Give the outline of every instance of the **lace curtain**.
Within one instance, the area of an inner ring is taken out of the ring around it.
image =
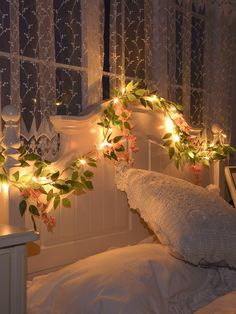
[[[221,124],[229,136],[232,123],[232,109],[236,100],[235,89],[236,14],[235,1],[203,0],[51,0],[0,0],[0,57],[1,107],[11,103],[19,108],[22,114],[21,125],[22,142],[27,143],[29,150],[41,153],[47,158],[53,159],[58,149],[58,138],[49,121],[49,115],[54,114],[79,115],[86,106],[98,103],[109,97],[113,87],[119,86],[132,79],[145,79],[160,95],[184,103],[186,116],[193,125],[210,127],[214,121]]]

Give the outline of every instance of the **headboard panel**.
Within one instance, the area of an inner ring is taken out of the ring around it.
[[[116,189],[114,177],[115,171],[113,164],[109,161],[105,160],[99,162],[98,167],[95,172],[94,185],[94,190],[82,196],[71,195],[72,208],[59,208],[54,212],[56,219],[56,226],[52,234],[47,232],[44,225],[40,225],[40,254],[29,257],[29,273],[32,275],[38,272],[46,272],[54,269],[83,257],[103,251],[110,247],[126,245],[137,242],[150,235],[150,232],[141,220],[138,215],[129,209],[125,193],[121,192]],[[161,138],[165,132],[164,125],[164,115],[159,112],[155,113],[135,106],[133,116],[135,127],[134,132],[138,139],[138,145],[140,150],[135,156],[134,167],[153,170],[184,178],[191,180],[191,176],[186,169],[184,172],[176,170],[174,165],[170,161],[165,149],[159,145]],[[99,132],[89,132],[93,129],[97,127],[97,116],[90,115],[89,119],[81,121],[77,118],[63,117],[54,117],[54,123],[58,131],[62,133],[61,139],[62,139],[61,147],[63,148],[60,154],[59,159],[56,163],[58,167],[69,159],[70,155],[83,153],[83,147],[91,146],[97,135],[97,141],[99,144]],[[26,224],[31,228],[31,222],[28,217]],[[88,134],[92,134],[91,139]]]

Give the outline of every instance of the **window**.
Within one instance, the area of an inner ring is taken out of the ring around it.
[[[185,105],[185,113],[188,117],[192,125],[198,126],[202,126],[204,113],[203,111],[205,98],[204,81],[204,64],[205,42],[205,4],[199,4],[195,1],[185,1],[177,0],[173,2],[173,8],[170,12],[170,24],[174,35],[170,35],[168,39],[174,43],[174,49],[169,49],[168,59],[169,67],[170,87],[169,94],[172,99]],[[175,53],[173,58],[173,50]],[[171,48],[171,43],[168,44]]]
[[[145,17],[144,13],[145,5],[148,1],[140,0],[125,1],[119,0],[112,1],[104,0],[104,49],[103,82],[103,98],[105,99],[110,97],[110,89],[117,85],[124,84],[125,80],[138,79],[145,79],[145,51],[146,47],[145,40]]]

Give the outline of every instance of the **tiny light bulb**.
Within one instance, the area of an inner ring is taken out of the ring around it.
[[[86,160],[84,159],[79,159],[79,162],[83,165],[85,165],[86,164]]]
[[[9,185],[7,183],[3,183],[2,186],[3,191],[6,193],[7,193],[9,189]]]
[[[34,175],[32,178],[32,181],[37,182],[37,179]]]
[[[180,138],[178,134],[174,134],[173,137],[174,142],[179,142]]]
[[[57,105],[55,106],[60,106],[62,103],[59,101],[58,100],[55,104]]]
[[[111,144],[106,141],[108,140],[104,140],[104,141],[100,143],[99,148],[99,149],[103,150],[104,148],[104,147],[108,146],[111,147]]]
[[[152,95],[151,98],[154,103],[156,100],[158,100],[158,97],[156,95]]]
[[[116,96],[113,100],[114,104],[117,104],[119,102],[119,98],[117,97]]]
[[[124,86],[121,90],[122,93],[124,94],[126,90]]]
[[[166,117],[165,120],[165,127],[167,132],[172,132],[174,127],[174,125],[172,121],[169,117]]]

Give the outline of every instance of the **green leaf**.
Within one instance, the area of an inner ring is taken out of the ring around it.
[[[133,82],[134,81],[131,81],[126,85],[125,89],[127,93],[128,92],[132,91],[134,87]]]
[[[87,163],[87,164],[92,167],[97,167],[96,163],[90,162]]]
[[[19,171],[16,171],[13,175],[13,176],[16,182],[17,181],[19,180]]]
[[[27,208],[27,204],[26,200],[23,199],[19,204],[19,209],[21,216],[23,216]]]
[[[55,172],[55,173],[51,175],[51,180],[53,181],[57,180],[60,174],[60,172],[59,171]]]
[[[194,159],[195,156],[193,152],[192,151],[188,151],[188,156],[192,159]]]
[[[125,151],[125,148],[122,144],[120,147],[115,149],[116,152],[121,152]]]
[[[143,89],[139,89],[135,91],[135,94],[138,96],[144,96],[146,94],[147,90]]]
[[[143,98],[141,98],[140,101],[141,105],[143,105],[146,109],[147,105],[147,101]]]
[[[78,171],[74,171],[72,174],[72,180],[77,180],[78,178]]]
[[[211,166],[210,165],[210,161],[206,159],[203,159],[202,162],[203,165],[207,167]]]
[[[172,159],[175,153],[175,151],[174,147],[169,147],[169,158]]]
[[[166,133],[162,138],[163,140],[170,139],[168,138],[172,137],[172,133]]]
[[[132,94],[128,94],[127,97],[130,102],[131,100],[131,102],[136,100],[137,99],[135,95]]]
[[[81,191],[82,190],[85,188],[85,185],[80,182],[74,182],[72,185],[74,189]]]
[[[167,140],[163,141],[163,146],[170,146],[172,144],[172,140]]]
[[[67,208],[70,208],[71,207],[71,203],[69,199],[67,198],[63,198],[62,201],[62,205]]]
[[[86,177],[93,177],[94,174],[92,174],[94,173],[88,170],[87,170],[82,174]]]
[[[113,138],[113,142],[116,143],[117,143],[124,137],[122,136],[117,136]]]
[[[24,157],[25,160],[29,161],[40,160],[41,158],[39,155],[32,153],[28,154],[27,153]]]
[[[36,206],[32,205],[29,206],[29,211],[31,214],[36,216],[40,216],[39,212]]]
[[[130,130],[131,128],[130,129],[130,125],[127,121],[123,123],[125,124],[124,125],[126,129]]]
[[[8,181],[7,175],[3,174],[0,174],[0,183],[4,184],[9,182]]]
[[[84,182],[86,186],[90,191],[91,189],[92,191],[93,187],[92,181],[87,181],[87,180]]]
[[[60,196],[58,195],[54,198],[53,205],[53,206],[55,210],[58,206],[60,202]]]
[[[41,174],[43,167],[39,167],[34,173],[35,176],[37,177]]]
[[[54,196],[53,189],[51,189],[47,194],[47,201],[49,202],[53,197]]]
[[[31,165],[24,160],[22,159],[21,158],[20,163],[21,165],[19,166],[24,167],[28,167]]]
[[[113,150],[110,154],[110,157],[117,161],[118,160],[117,156],[114,152]]]
[[[1,154],[0,155],[0,164],[1,164],[5,161],[5,157]]]

